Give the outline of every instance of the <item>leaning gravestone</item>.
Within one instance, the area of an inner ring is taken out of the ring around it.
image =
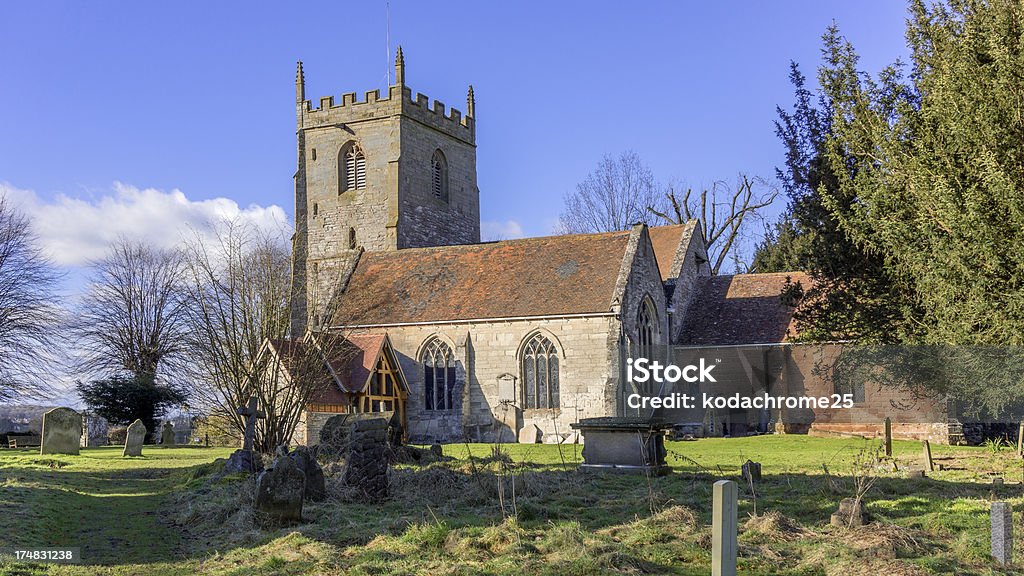
[[[306,499],[314,501],[322,500],[326,496],[325,477],[323,470],[317,461],[317,447],[310,448],[303,446],[298,446],[289,453],[286,453],[286,457],[294,461],[297,467],[302,470],[305,476],[305,489],[304,494]]]
[[[161,432],[161,445],[164,447],[175,447],[176,445],[175,436],[173,426],[170,422],[164,422]]]
[[[348,443],[349,447],[344,477],[345,483],[358,489],[371,499],[378,500],[388,496],[388,461],[386,455],[388,422],[382,418],[369,420],[361,420],[353,423]]]
[[[934,466],[930,446],[929,440],[923,440],[922,443],[924,466],[924,470],[927,472],[934,472]]]
[[[147,434],[147,430],[141,419],[136,419],[127,429],[126,439],[123,456],[142,456],[142,448]]]
[[[42,422],[42,431],[40,447],[40,454],[67,454],[78,455],[80,446],[82,431],[82,418],[80,414],[69,408],[60,407],[50,410],[43,415]]]
[[[761,481],[761,464],[757,462],[754,462],[748,459],[741,467],[741,475],[745,482],[750,486],[755,486]]]
[[[257,480],[256,511],[265,519],[273,523],[282,524],[301,521],[306,479],[305,475],[293,459],[286,457],[281,457],[276,459],[270,467],[260,473]]]

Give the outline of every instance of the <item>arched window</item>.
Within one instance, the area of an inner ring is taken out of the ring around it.
[[[449,197],[448,190],[448,168],[446,159],[442,151],[439,149],[434,152],[431,162],[432,176],[432,193],[437,198],[447,202]]]
[[[522,363],[523,406],[527,409],[544,408],[556,408],[560,407],[559,392],[559,361],[557,349],[549,339],[538,333],[532,336],[523,348]]]
[[[424,366],[425,409],[430,410],[442,410],[454,408],[453,399],[453,393],[456,377],[454,356],[450,347],[438,338],[433,337],[424,346],[421,360]]]
[[[339,165],[339,182],[340,192],[365,188],[366,179],[365,156],[360,146],[354,142],[348,142],[341,150],[338,161]]]
[[[656,314],[653,306],[650,300],[646,299],[641,303],[637,318],[637,340],[638,346],[636,357],[650,359],[654,349],[656,334]]]

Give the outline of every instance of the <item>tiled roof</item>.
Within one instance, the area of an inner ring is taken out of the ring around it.
[[[338,375],[342,388],[350,392],[362,392],[365,388],[371,373],[378,363],[386,338],[385,334],[368,334],[350,335],[345,338],[343,345],[337,347],[329,360],[332,370]]]
[[[606,233],[554,236],[478,244],[363,253],[338,304],[334,325],[370,325],[608,312],[611,307],[618,275],[631,231]]]
[[[313,402],[332,404],[343,404],[348,402],[346,393],[358,393],[364,390],[384,348],[387,336],[382,334],[361,334],[344,337],[333,335],[318,335],[317,346],[321,356],[320,360],[326,363],[322,376],[324,380],[323,389],[316,394]],[[280,357],[285,367],[294,375],[297,359],[303,358],[313,344],[307,341],[271,340],[269,344]],[[330,372],[326,369],[329,364]]]
[[[735,345],[781,343],[789,340],[797,334],[792,318],[793,308],[783,303],[780,296],[788,277],[794,283],[799,281],[806,290],[810,285],[809,277],[804,272],[785,272],[758,274],[723,275],[700,278],[696,284],[685,315],[680,344],[687,345]]]
[[[693,222],[683,224],[654,227],[648,229],[650,238],[658,264],[659,271],[663,282],[672,279],[672,269],[679,246],[684,233],[692,233]]]

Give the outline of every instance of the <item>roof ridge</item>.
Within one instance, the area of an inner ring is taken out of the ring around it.
[[[556,234],[545,236],[541,236],[482,242],[469,244],[460,244],[433,246],[403,248],[396,250],[365,251],[364,254],[370,255],[387,254],[402,254],[416,252],[425,252],[441,250],[464,250],[513,244],[518,243],[526,243],[552,239],[567,240],[584,237],[593,238],[613,238],[619,236],[628,237],[631,230],[609,232],[568,234]]]
[[[722,277],[734,277],[741,276],[745,277],[760,276],[764,277],[767,276],[798,275],[796,274],[810,276],[810,273],[806,271],[794,270],[793,271],[771,272],[757,272],[749,273],[727,274],[720,274],[715,276]]]

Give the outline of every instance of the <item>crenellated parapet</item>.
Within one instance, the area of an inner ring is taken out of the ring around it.
[[[405,116],[467,143],[475,146],[475,120],[474,115],[475,101],[471,86],[467,99],[468,114],[464,115],[459,109],[446,107],[444,103],[420,93],[415,93],[404,83],[405,73],[404,59],[400,47],[396,63],[396,84],[389,86],[386,96],[382,96],[380,90],[367,91],[361,100],[355,92],[341,94],[340,102],[333,96],[321,97],[315,107],[312,100],[303,100],[298,103],[299,126],[304,129],[339,125],[398,116]],[[297,95],[301,98],[305,96],[304,75],[300,64],[297,79]]]

